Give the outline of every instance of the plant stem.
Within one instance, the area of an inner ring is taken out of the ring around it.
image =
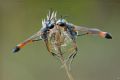
[[[74,79],[68,68],[67,64],[65,63],[64,62],[64,58],[61,56],[60,60],[65,69],[67,75],[69,79],[70,80],[74,80]]]

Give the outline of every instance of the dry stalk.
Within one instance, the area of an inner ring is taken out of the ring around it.
[[[69,79],[70,80],[74,80],[73,76],[72,75],[69,70],[68,66],[67,65],[64,61],[64,57],[60,56],[60,60],[64,68]]]
[[[64,37],[60,34],[62,34],[64,30],[61,29],[64,29],[58,26],[56,26],[55,29],[55,36],[53,36],[54,38],[54,43],[55,43],[53,47],[55,48],[57,55],[61,62],[64,68],[69,79],[70,80],[74,80],[74,78],[72,76],[66,63],[63,55],[62,54],[61,46],[61,42],[63,38]]]

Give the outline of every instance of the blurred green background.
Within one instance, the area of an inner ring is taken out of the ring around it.
[[[80,51],[76,58],[75,59],[72,65],[72,71],[71,71],[76,80],[120,80],[120,25],[120,0],[0,0],[0,80],[68,80],[66,75],[63,69],[60,69],[61,64],[58,60],[50,55],[49,54],[46,49],[43,42],[38,42],[31,44],[30,44],[25,47],[19,52],[17,54],[13,54],[12,52],[12,48],[14,48],[17,43],[19,43],[27,38],[39,30],[41,26],[41,20],[46,17],[46,13],[47,14],[49,9],[52,8],[58,11],[59,15],[67,15],[68,17],[67,19],[68,21],[77,25],[83,25],[91,27],[95,27],[100,29],[106,31],[110,32],[112,34],[113,38],[112,40],[103,39],[95,36],[83,36],[78,38],[77,40]]]

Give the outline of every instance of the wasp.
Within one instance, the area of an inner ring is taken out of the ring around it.
[[[69,65],[70,63],[71,65],[71,63],[75,57],[78,51],[78,49],[76,41],[77,37],[79,37],[85,35],[97,35],[103,38],[110,39],[112,39],[112,37],[110,33],[106,32],[96,28],[90,28],[82,26],[78,26],[71,23],[67,21],[66,20],[64,17],[61,17],[57,19],[57,12],[55,11],[49,11],[48,15],[47,13],[47,18],[42,20],[42,28],[32,36],[27,39],[19,44],[17,45],[16,46],[13,50],[13,52],[17,52],[21,49],[26,45],[29,43],[32,43],[38,41],[43,40],[49,53],[50,53],[54,56],[60,57],[61,56],[63,57],[62,47],[65,47],[66,46],[68,41],[70,41],[70,43],[72,46],[71,51],[69,55],[65,61],[65,62],[70,61]],[[80,32],[82,32],[82,34],[77,34]]]
[[[68,22],[63,18],[61,18],[57,20],[56,25],[56,26],[60,27],[64,29],[64,33],[66,33],[63,35],[68,35],[69,39],[71,39],[72,42],[71,43],[73,47],[72,46],[72,51],[66,60],[66,61],[70,60],[70,65],[71,63],[75,57],[78,51],[77,42],[76,44],[76,39],[78,36],[89,35],[97,35],[103,38],[110,39],[112,39],[112,37],[110,33],[106,32],[96,28],[89,28],[81,26],[78,26]],[[82,32],[82,34],[77,34],[80,32]],[[67,38],[66,36],[65,38]]]
[[[13,52],[17,52],[22,48],[29,43],[41,40],[43,40],[45,43],[48,51],[50,52],[48,44],[48,35],[50,31],[50,29],[52,29],[53,28],[55,23],[53,19],[56,15],[56,13],[52,12],[51,14],[50,10],[48,16],[47,14],[47,19],[45,20],[46,19],[42,20],[42,28],[37,32],[33,35],[24,41],[17,45],[16,46],[13,50]]]

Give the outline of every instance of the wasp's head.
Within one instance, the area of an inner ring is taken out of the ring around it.
[[[50,10],[47,16],[47,19],[42,20],[42,27],[45,28],[52,29],[53,28],[56,21],[56,16],[57,12],[53,11],[51,12]]]
[[[45,24],[46,28],[50,29],[54,28],[54,26],[55,22],[49,20],[45,22]]]
[[[57,25],[62,26],[66,26],[67,21],[64,19],[59,19],[56,23]]]

